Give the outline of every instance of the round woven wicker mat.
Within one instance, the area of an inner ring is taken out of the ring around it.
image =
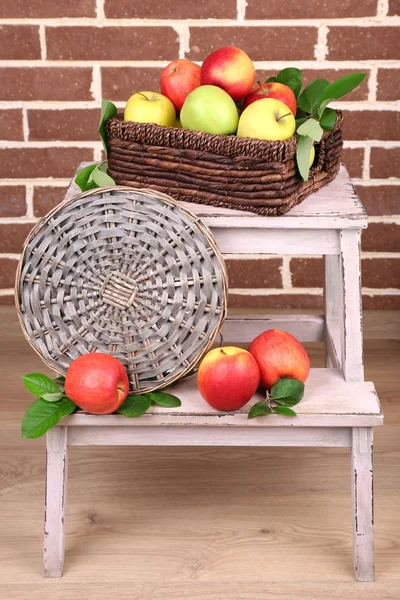
[[[150,190],[117,187],[92,190],[64,202],[39,221],[27,239],[17,272],[16,299],[19,316],[26,337],[48,366],[64,374],[71,361],[80,355],[91,352],[104,352],[117,357],[126,366],[132,390],[142,392],[166,386],[191,370],[212,343],[226,315],[227,280],[224,262],[208,229],[200,222],[166,195]]]

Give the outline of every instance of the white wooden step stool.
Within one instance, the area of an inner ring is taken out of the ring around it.
[[[199,395],[195,376],[184,379],[173,388],[173,393],[181,398],[183,406],[173,409],[151,407],[150,412],[136,419],[129,419],[121,415],[107,415],[101,416],[79,413],[63,418],[60,424],[47,433],[47,472],[44,557],[44,577],[58,577],[62,575],[64,558],[66,494],[69,445],[161,445],[206,446],[298,446],[351,447],[354,567],[356,580],[371,582],[374,578],[373,538],[373,427],[383,424],[383,416],[373,383],[364,382],[362,355],[362,323],[360,273],[360,233],[367,225],[367,217],[346,170],[343,166],[337,178],[282,217],[261,217],[250,213],[192,204],[185,205],[209,226],[224,254],[266,254],[325,255],[325,317],[311,316],[236,317],[227,319],[223,331],[224,339],[230,342],[248,342],[265,329],[276,328],[286,330],[302,341],[326,341],[327,369],[311,369],[303,401],[296,407],[297,417],[286,417],[275,414],[248,421],[247,414],[250,406],[263,398],[258,393],[244,410],[232,413],[219,413],[208,406]],[[66,199],[80,192],[73,182],[67,191]]]

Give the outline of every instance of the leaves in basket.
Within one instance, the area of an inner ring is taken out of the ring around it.
[[[326,80],[321,78],[317,78],[308,85],[304,89],[299,95],[297,101],[299,107],[307,114],[312,114],[318,118],[318,115],[314,115],[313,108],[317,99],[318,99],[326,87],[329,86],[329,82]]]
[[[329,108],[325,108],[320,119],[320,124],[323,129],[327,131],[331,131],[333,128],[335,124],[336,118],[336,111],[333,109]]]
[[[58,423],[62,417],[72,413],[75,410],[76,406],[70,399],[64,398],[56,402],[49,402],[41,398],[39,398],[29,406],[23,418],[22,425],[22,438],[37,438],[41,436],[52,427]]]
[[[300,174],[304,181],[308,181],[309,167],[309,163],[311,147],[313,145],[313,141],[307,134],[306,136],[300,135],[298,141],[296,150],[296,154],[297,164]]]
[[[151,400],[148,395],[129,395],[126,399],[122,405],[117,410],[117,412],[127,417],[131,418],[135,418],[143,414],[150,408],[151,404]]]
[[[317,142],[321,140],[323,134],[323,130],[319,122],[313,118],[309,118],[298,127],[297,132],[299,135],[308,136],[313,140]]]
[[[34,396],[39,397],[49,394],[55,394],[60,393],[60,386],[52,379],[46,375],[39,373],[34,372],[26,375],[22,378],[25,386]]]
[[[365,73],[352,73],[342,77],[325,87],[325,88],[315,101],[318,107],[318,117],[321,118],[325,108],[331,101],[336,100],[348,94],[362,83],[366,75]]]
[[[151,402],[160,406],[170,408],[177,407],[181,406],[181,402],[179,398],[171,394],[166,393],[161,391],[157,391],[153,392],[146,393],[146,396],[150,397]]]
[[[102,142],[106,157],[108,152],[106,141],[107,143],[106,128],[106,122],[117,114],[117,109],[115,105],[111,101],[106,99],[102,99],[101,111],[99,125],[98,129]]]
[[[288,407],[294,406],[300,402],[304,395],[304,390],[305,388],[304,383],[299,380],[290,378],[281,378],[272,386],[270,396],[273,401],[277,404]]]
[[[297,68],[290,67],[284,69],[279,72],[277,76],[274,80],[287,86],[291,88],[297,98],[300,92],[302,85],[302,71]]]

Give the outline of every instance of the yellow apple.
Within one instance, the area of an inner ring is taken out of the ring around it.
[[[310,150],[309,165],[309,169],[313,165],[315,157],[315,147],[316,146],[312,145]]]
[[[285,104],[278,100],[270,98],[263,98],[252,103],[243,111],[240,117],[237,134],[240,137],[246,137],[272,141],[282,141],[287,139],[294,135],[296,126],[295,117]]]
[[[129,121],[143,123],[154,123],[158,125],[170,127],[174,126],[176,115],[175,108],[173,104],[167,97],[155,92],[144,91],[134,93],[128,100],[124,113],[124,120]]]

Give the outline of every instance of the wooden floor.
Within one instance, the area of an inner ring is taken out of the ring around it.
[[[348,449],[118,448],[71,448],[67,513],[67,544],[64,577],[58,580],[44,580],[41,575],[44,490],[44,440],[21,440],[20,419],[31,398],[22,385],[20,375],[45,368],[22,337],[13,309],[6,307],[0,313],[1,326],[0,361],[0,600],[112,600],[116,599],[145,600],[289,600],[400,599],[400,341],[366,341],[366,378],[375,382],[384,407],[385,425],[376,430],[375,449],[376,584],[354,583],[351,556],[350,465]],[[313,366],[322,366],[322,348],[309,346]]]

